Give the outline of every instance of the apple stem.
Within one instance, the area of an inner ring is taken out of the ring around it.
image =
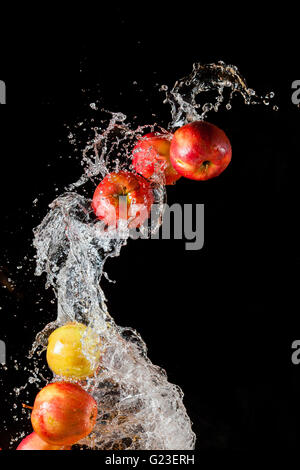
[[[25,408],[27,408],[33,410],[33,407],[26,404],[22,403],[22,407]]]

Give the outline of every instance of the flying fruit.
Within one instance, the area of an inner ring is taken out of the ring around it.
[[[27,436],[23,439],[19,445],[16,450],[70,450],[70,447],[56,446],[58,445],[52,445],[44,441],[34,432],[33,432]]]
[[[132,164],[136,172],[148,179],[155,181],[162,181],[167,185],[174,184],[181,176],[173,167],[170,161],[170,149],[172,134],[166,134],[148,133],[140,139],[133,149],[133,157]]]
[[[89,394],[79,385],[67,382],[56,382],[48,385],[41,390],[37,395],[35,400],[31,417],[32,426],[34,430],[42,440],[52,445],[59,446],[64,446],[71,445],[90,434],[94,427],[97,416],[97,404],[93,397]]]
[[[203,121],[195,121],[185,125],[176,131],[171,142],[170,153],[170,159],[173,166],[179,174],[193,180],[206,180],[220,175],[230,163],[232,155],[232,149],[229,139],[223,131],[213,124]]]
[[[48,344],[46,357],[50,369],[57,375],[69,378],[74,378],[80,380],[84,380],[88,377],[93,375],[97,367],[100,356],[100,343],[98,335],[90,328],[80,323],[72,322],[58,328],[52,332],[48,339]]]
[[[104,221],[107,226],[119,227],[119,221],[124,220],[129,228],[138,228],[149,216],[154,199],[152,188],[150,182],[145,179],[141,176],[128,171],[121,171],[119,172],[113,172],[105,176],[96,189],[92,201],[92,207],[96,215],[99,219]]]

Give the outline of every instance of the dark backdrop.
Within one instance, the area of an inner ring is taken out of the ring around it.
[[[163,104],[158,84],[172,85],[177,79],[191,71],[193,62],[210,62],[220,60],[237,65],[251,86],[259,92],[275,91],[279,111],[275,112],[264,106],[246,107],[236,97],[232,110],[209,114],[208,119],[225,130],[233,144],[233,162],[218,179],[202,183],[182,179],[168,190],[168,203],[205,203],[205,246],[200,252],[184,251],[184,241],[130,241],[118,258],[108,261],[107,270],[115,285],[104,282],[109,308],[117,323],[136,328],[147,343],[151,360],[166,369],[170,380],[184,388],[186,408],[194,423],[198,449],[220,449],[297,448],[300,437],[299,418],[300,367],[291,363],[291,343],[300,336],[297,301],[299,256],[295,221],[298,207],[296,176],[296,162],[299,154],[298,141],[299,112],[291,101],[291,82],[300,78],[292,17],[253,9],[234,18],[229,11],[217,9],[207,13],[190,5],[174,9],[116,7],[96,13],[92,9],[81,23],[62,22],[57,11],[49,28],[42,20],[32,27],[22,24],[15,32],[13,43],[7,36],[0,78],[7,83],[7,105],[0,107],[1,137],[1,218],[2,284],[12,277],[15,288],[1,288],[1,316],[0,337],[8,346],[7,371],[2,372],[1,392],[5,424],[0,431],[0,447],[7,447],[11,435],[30,430],[29,420],[21,412],[21,402],[32,403],[37,389],[33,386],[16,398],[12,388],[25,384],[30,375],[23,367],[32,367],[32,362],[24,358],[37,332],[56,315],[51,292],[44,292],[44,279],[33,278],[33,263],[22,259],[34,255],[31,245],[32,231],[46,213],[48,204],[81,174],[80,158],[68,143],[66,124],[71,126],[85,117],[98,117],[87,105],[98,98],[105,109],[124,112],[130,118],[136,115],[140,124],[156,121],[166,125],[169,119],[169,108]],[[12,368],[15,360],[19,365],[19,371]],[[31,201],[39,199],[37,206]]]

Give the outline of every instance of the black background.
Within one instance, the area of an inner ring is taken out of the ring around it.
[[[297,448],[300,439],[299,418],[300,367],[291,363],[291,343],[299,337],[298,303],[297,299],[299,254],[296,222],[298,210],[297,175],[299,111],[291,101],[291,83],[300,77],[293,14],[259,9],[254,4],[236,17],[228,7],[207,10],[190,4],[167,8],[145,5],[86,11],[79,23],[63,19],[57,10],[50,25],[44,21],[48,13],[33,23],[17,25],[1,39],[4,46],[0,78],[7,83],[7,105],[0,107],[1,133],[1,263],[5,277],[12,277],[16,285],[14,294],[2,288],[0,338],[7,343],[9,372],[2,372],[1,393],[5,423],[0,431],[0,447],[7,448],[11,436],[21,430],[30,431],[29,420],[17,421],[13,416],[21,417],[21,401],[32,403],[37,390],[31,386],[29,395],[20,399],[9,395],[15,386],[23,385],[30,375],[22,368],[29,363],[24,358],[37,332],[56,315],[52,293],[44,291],[44,280],[33,277],[33,263],[23,263],[23,256],[35,254],[31,248],[32,230],[46,213],[48,204],[81,174],[80,158],[68,143],[66,126],[97,115],[88,105],[98,98],[103,107],[112,111],[121,111],[142,124],[155,121],[167,125],[170,115],[156,84],[171,84],[191,71],[193,62],[212,62],[220,60],[237,65],[249,84],[259,93],[275,91],[278,113],[265,106],[246,107],[237,97],[232,110],[209,114],[208,119],[225,130],[233,144],[233,160],[228,169],[217,179],[202,183],[182,179],[168,190],[168,203],[205,203],[205,246],[198,252],[185,250],[184,241],[148,240],[129,241],[119,258],[108,261],[107,270],[115,285],[104,282],[109,308],[117,323],[137,328],[147,344],[151,360],[166,369],[170,380],[184,388],[186,406],[197,435],[197,449],[235,449]],[[20,363],[20,371],[13,370],[13,360]],[[16,266],[21,264],[26,267],[18,273]],[[39,200],[37,207],[31,203],[37,196]],[[18,409],[10,411],[14,402]]]

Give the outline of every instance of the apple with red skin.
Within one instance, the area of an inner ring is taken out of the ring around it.
[[[207,180],[221,174],[230,163],[232,155],[232,149],[229,139],[223,131],[213,124],[203,121],[195,121],[185,125],[176,131],[171,142],[170,153],[170,159],[173,166],[181,175],[194,180]]]
[[[44,441],[34,432],[33,432],[27,436],[23,439],[19,445],[16,450],[66,450],[70,450],[70,447],[66,447],[54,445],[52,445]]]
[[[154,199],[153,189],[152,191],[151,183],[141,176],[128,171],[120,171],[107,174],[97,187],[94,194],[92,202],[92,207],[98,219],[103,220],[107,226],[118,227],[120,219],[127,221],[128,228],[138,228],[149,216]]]
[[[34,430],[42,440],[52,445],[59,446],[64,446],[71,445],[90,434],[94,427],[97,416],[97,404],[93,397],[77,384],[66,382],[56,382],[48,385],[41,390],[36,397],[31,417],[32,426]]]
[[[158,181],[163,178],[166,185],[174,184],[181,176],[173,167],[170,161],[170,149],[172,134],[166,134],[148,133],[140,139],[133,149],[133,157],[132,164],[136,172],[148,179],[152,179]]]

